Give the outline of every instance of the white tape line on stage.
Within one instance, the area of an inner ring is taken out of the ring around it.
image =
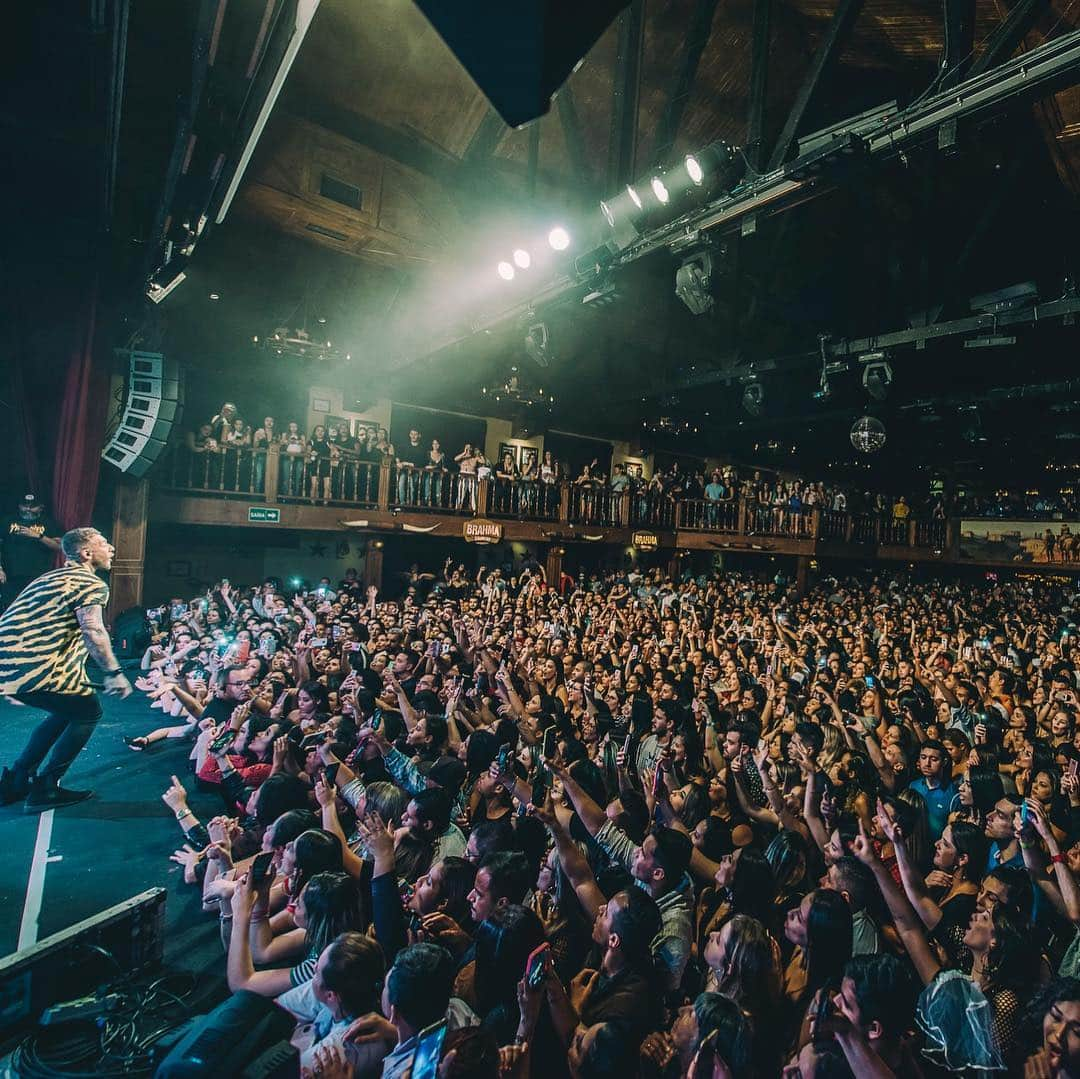
[[[18,951],[37,943],[39,923],[49,847],[51,840],[54,810],[49,809],[39,815],[37,835],[30,871],[19,934]]]

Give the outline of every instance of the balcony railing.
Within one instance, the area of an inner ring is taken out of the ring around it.
[[[949,548],[954,534],[948,521],[891,518],[808,507],[800,512],[746,498],[717,501],[694,499],[677,501],[662,492],[647,489],[615,491],[606,486],[475,477],[446,469],[397,466],[391,461],[371,462],[344,455],[320,459],[250,448],[200,452],[181,446],[170,453],[164,464],[159,489],[206,497],[266,502],[337,506],[425,514],[559,523],[589,529],[616,529],[717,534],[748,539],[762,537],[942,551]]]

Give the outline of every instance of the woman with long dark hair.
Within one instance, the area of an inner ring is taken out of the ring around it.
[[[716,887],[704,889],[698,903],[696,940],[699,954],[703,953],[710,934],[716,932],[734,915],[743,914],[771,921],[776,895],[776,883],[772,868],[764,854],[755,848],[747,847],[733,850],[723,856],[714,879]]]
[[[839,986],[845,964],[851,956],[853,939],[852,911],[848,901],[838,892],[824,887],[808,894],[799,905],[789,912],[784,927],[785,936],[797,949],[784,974],[784,993],[795,1009],[797,1021],[801,1024],[807,1007],[817,991],[826,986]]]

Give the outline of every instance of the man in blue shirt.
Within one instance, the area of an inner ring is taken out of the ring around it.
[[[953,800],[958,792],[951,778],[951,765],[947,766],[948,756],[941,742],[930,740],[921,745],[918,760],[919,778],[910,784],[910,788],[920,794],[927,806],[931,838],[935,842],[940,838],[948,821],[948,816]]]
[[[707,509],[709,525],[716,525],[718,517],[716,504],[723,500],[725,495],[725,489],[721,480],[721,474],[719,470],[713,470],[710,482],[706,485],[704,493],[706,499],[710,504]]]

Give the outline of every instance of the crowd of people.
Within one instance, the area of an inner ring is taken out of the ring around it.
[[[989,517],[1009,519],[1076,519],[1080,514],[1080,487],[1074,488],[1072,482],[1066,482],[1056,491],[998,491],[992,494],[979,494],[969,491],[957,500],[957,514],[975,517]]]
[[[403,1077],[434,1053],[440,1076],[901,1076],[1004,1071],[1030,1077],[1080,1075],[1080,751],[1076,593],[1051,582],[920,583],[890,572],[873,579],[822,581],[800,598],[784,582],[731,573],[671,580],[658,571],[591,577],[565,596],[548,586],[538,565],[467,572],[448,563],[440,573],[415,573],[399,598],[364,589],[355,571],[293,590],[274,580],[241,590],[223,581],[207,594],[150,612],[157,628],[138,683],[164,715],[160,728],[126,740],[134,751],[154,753],[163,739],[189,740],[191,775],[174,776],[163,797],[185,838],[172,857],[220,925],[230,989],[274,999],[293,1016],[304,1075]]]
[[[375,483],[373,467],[388,459],[394,466],[393,497],[398,504],[476,511],[478,481],[491,481],[493,510],[548,517],[558,505],[557,484],[570,482],[590,509],[600,510],[600,494],[636,496],[646,511],[663,503],[690,500],[716,504],[743,500],[756,508],[755,525],[779,529],[817,509],[866,514],[904,524],[915,508],[929,519],[944,521],[947,513],[943,498],[927,498],[914,508],[907,496],[862,491],[836,482],[815,482],[728,464],[708,469],[703,462],[691,467],[674,460],[645,479],[640,464],[616,461],[608,468],[595,458],[578,469],[556,459],[551,452],[523,454],[520,460],[509,451],[492,461],[481,446],[466,442],[458,453],[448,453],[438,438],[428,439],[414,426],[396,447],[386,427],[367,425],[355,437],[344,423],[317,424],[307,436],[299,423],[291,420],[282,431],[273,416],[266,416],[257,428],[248,424],[231,402],[226,402],[212,419],[188,436],[188,451],[193,454],[227,458],[216,474],[244,488],[263,489],[267,453],[252,453],[250,463],[237,454],[238,449],[279,452],[279,493],[322,502],[372,497]]]

